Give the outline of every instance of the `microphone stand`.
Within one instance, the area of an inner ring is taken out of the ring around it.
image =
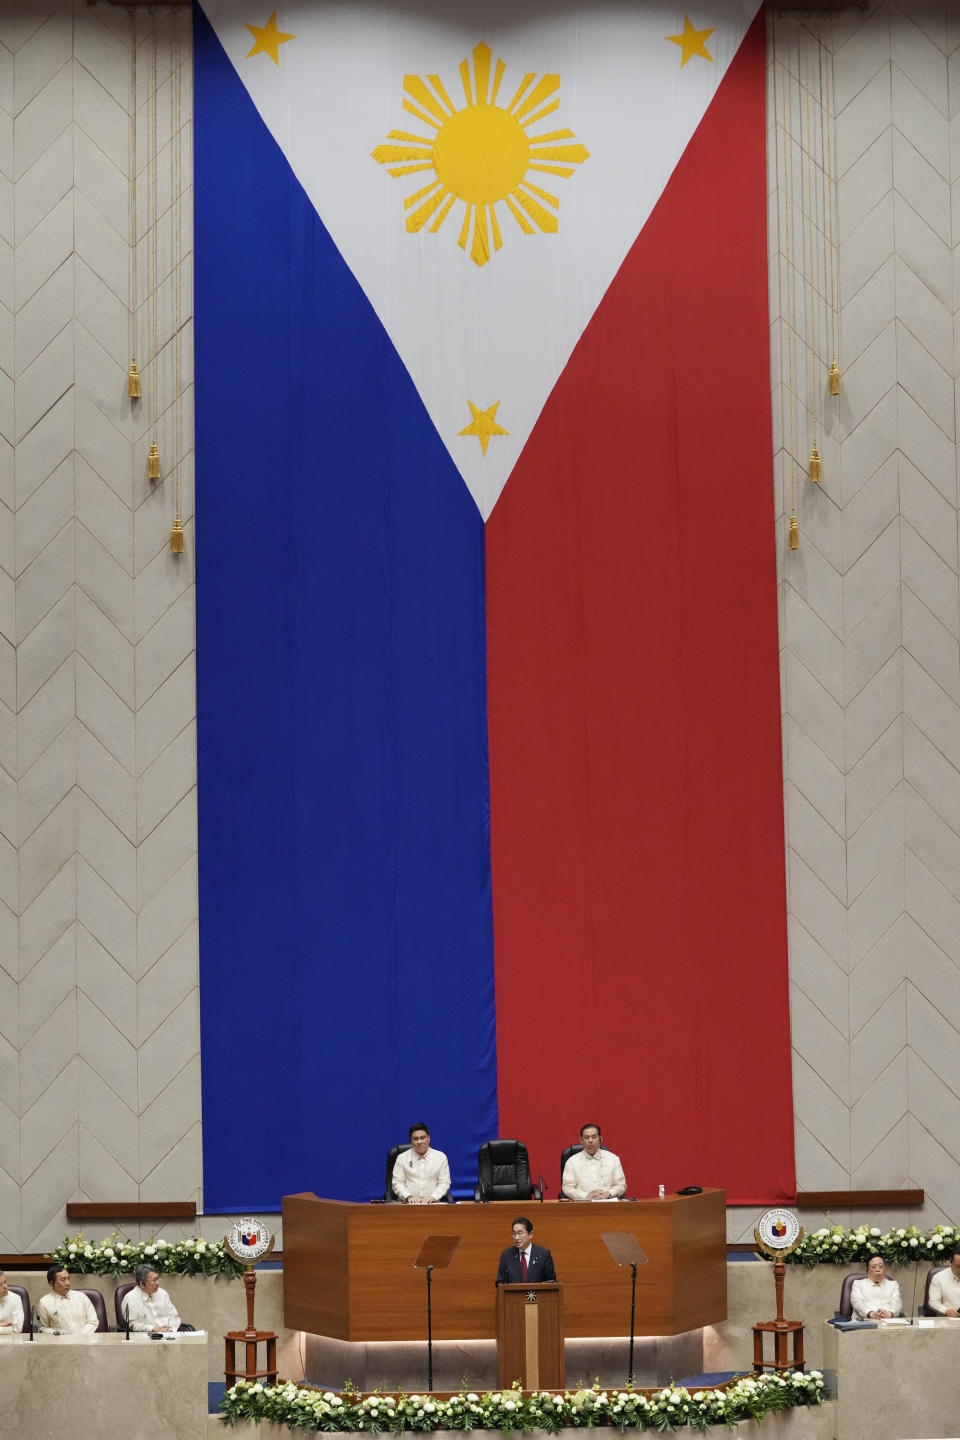
[[[427,1296],[427,1317],[428,1339],[428,1391],[433,1392],[432,1336],[432,1315],[431,1292],[433,1265],[426,1265]]]
[[[631,1286],[631,1308],[628,1374],[628,1384],[632,1385],[634,1380],[634,1348],[635,1326],[635,1301],[637,1270],[637,1263],[632,1261],[631,1268],[632,1273]]]

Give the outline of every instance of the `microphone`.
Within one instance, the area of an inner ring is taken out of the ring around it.
[[[540,1198],[540,1202],[542,1205],[547,1186],[541,1173],[539,1177]]]
[[[913,1294],[910,1313],[910,1323],[914,1325],[916,1317],[916,1297],[919,1278],[919,1268],[915,1266],[915,1277]]]
[[[29,1338],[32,1343],[35,1338],[37,1322],[36,1321],[36,1306],[29,1305],[29,1313],[27,1318],[30,1326],[30,1334]]]

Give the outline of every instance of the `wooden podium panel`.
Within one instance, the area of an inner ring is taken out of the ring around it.
[[[499,1255],[511,1242],[511,1221],[526,1213],[535,1225],[535,1242],[550,1248],[563,1289],[565,1337],[617,1336],[629,1330],[630,1270],[615,1265],[602,1239],[603,1231],[630,1230],[650,1259],[638,1269],[636,1335],[666,1337],[726,1319],[725,1191],[708,1189],[700,1195],[619,1203],[526,1202],[461,1203],[455,1206],[370,1205],[322,1199],[310,1193],[283,1198],[284,1316],[288,1327],[347,1341],[410,1340],[425,1336],[425,1283],[412,1264],[426,1235],[440,1231],[462,1236],[450,1269],[433,1274],[433,1334],[435,1339],[487,1339],[496,1335],[496,1277]]]
[[[497,1335],[498,1387],[508,1389],[517,1381],[524,1390],[563,1389],[565,1385],[563,1321],[563,1286],[555,1282],[500,1285],[497,1293]]]

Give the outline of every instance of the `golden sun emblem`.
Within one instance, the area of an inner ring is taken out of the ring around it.
[[[505,205],[524,234],[558,232],[559,198],[530,181],[530,172],[569,178],[590,153],[582,145],[558,143],[576,138],[568,128],[530,135],[530,128],[559,108],[559,75],[527,73],[506,108],[496,103],[506,65],[498,58],[491,83],[491,49],[483,42],[473,49],[473,78],[468,58],[459,65],[466,105],[457,110],[438,75],[404,77],[404,109],[436,133],[430,137],[393,129],[386,138],[395,143],[379,145],[371,154],[395,178],[432,170],[435,178],[404,200],[407,232],[438,231],[457,200],[466,206],[457,243],[480,267],[503,245],[496,205]]]

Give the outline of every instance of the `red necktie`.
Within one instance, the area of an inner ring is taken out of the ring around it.
[[[521,1282],[525,1281],[527,1277],[528,1262],[526,1252],[521,1253]]]

